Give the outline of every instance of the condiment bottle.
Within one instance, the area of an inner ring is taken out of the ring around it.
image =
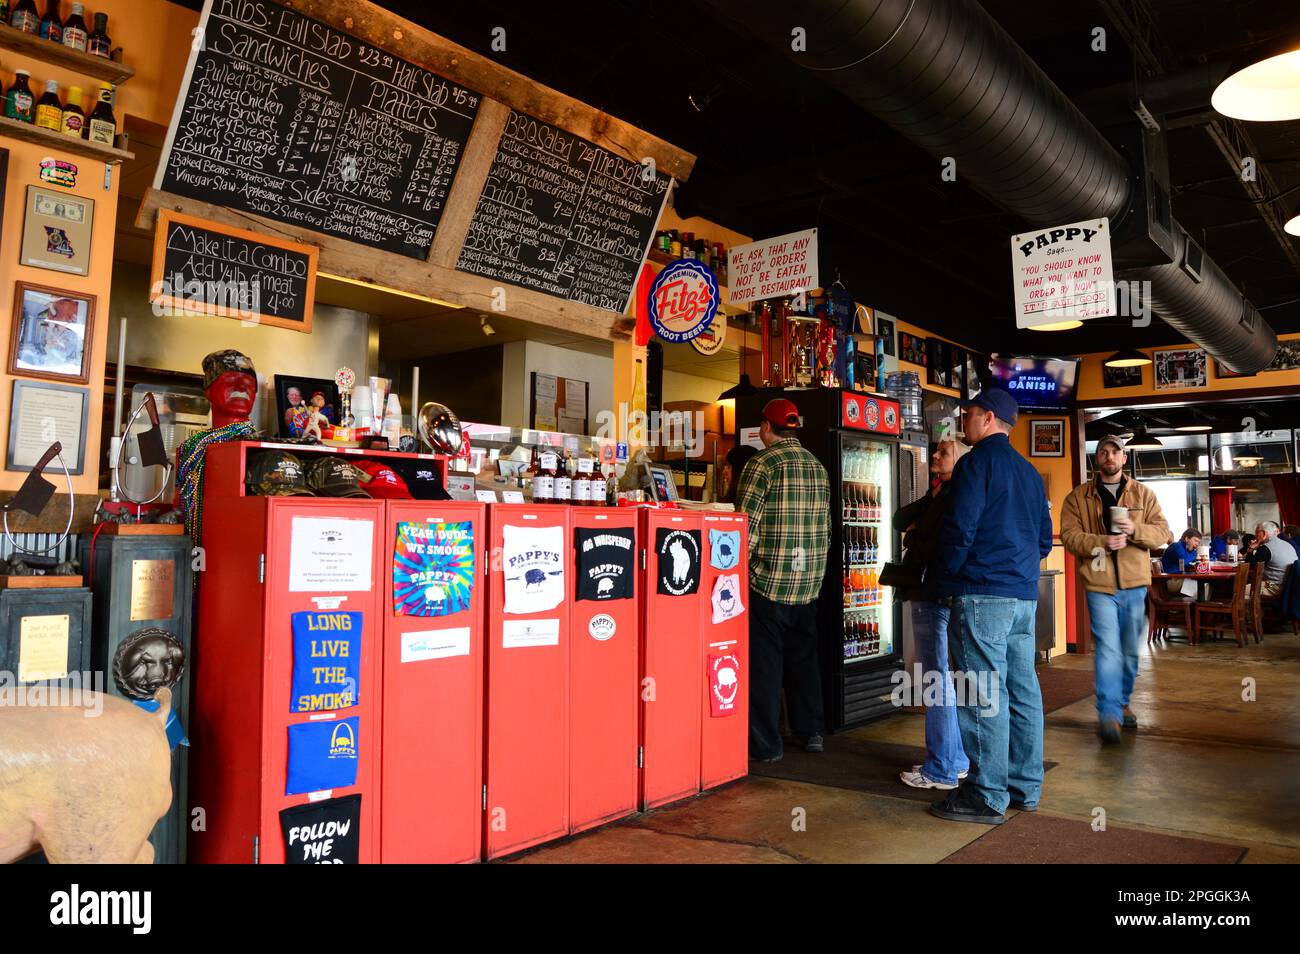
[[[97,104],[87,120],[87,137],[90,141],[110,146],[114,145],[116,132],[116,121],[112,110],[113,88],[110,83],[102,83],[99,88]]]
[[[23,32],[39,36],[40,28],[40,17],[33,0],[19,0],[11,13],[9,22],[12,27]]]
[[[45,91],[36,106],[35,123],[37,127],[60,131],[62,124],[62,106],[58,95],[59,83],[52,79],[46,81]]]
[[[59,0],[48,0],[45,16],[41,20],[39,26],[39,34],[41,38],[49,40],[55,43],[62,43],[62,22],[59,15]]]
[[[533,482],[533,503],[550,503],[554,501],[555,492],[554,488],[557,469],[557,455],[552,451],[541,451],[539,461],[539,471]]]
[[[23,69],[17,69],[14,82],[7,91],[4,104],[4,117],[30,123],[34,123],[35,98],[30,88],[28,80],[30,75],[28,71]]]
[[[570,468],[571,461],[566,454],[565,458],[561,461],[555,480],[555,503],[567,504],[572,503],[573,493],[573,483]]]
[[[83,3],[72,3],[70,16],[63,26],[62,41],[63,45],[77,50],[81,52],[86,52],[89,33],[83,16],[84,10]]]
[[[106,59],[110,58],[111,50],[111,41],[106,31],[108,18],[107,13],[96,13],[94,17],[94,29],[87,40],[87,52]]]
[[[80,87],[73,86],[69,88],[67,103],[64,105],[61,117],[61,130],[64,134],[79,138],[84,138],[86,131],[86,118],[81,105],[82,92]]]

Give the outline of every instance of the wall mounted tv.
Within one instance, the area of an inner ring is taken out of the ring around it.
[[[1073,408],[1079,359],[1067,357],[1017,356],[1013,357],[994,354],[990,362],[992,385],[1006,390],[1014,396],[1020,409],[1025,412],[1061,412]]]

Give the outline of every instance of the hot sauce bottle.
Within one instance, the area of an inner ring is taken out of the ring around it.
[[[572,502],[573,492],[573,483],[570,471],[571,462],[567,453],[561,463],[555,479],[555,502],[568,505]]]
[[[555,481],[557,470],[557,457],[553,451],[541,451],[540,456],[538,473],[533,482],[533,503],[550,503],[555,501]]]
[[[62,124],[62,106],[58,95],[59,83],[52,79],[46,81],[45,92],[37,103],[35,123],[37,127],[60,131]]]

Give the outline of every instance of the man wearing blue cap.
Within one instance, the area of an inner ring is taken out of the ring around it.
[[[979,768],[962,786],[931,806],[931,813],[949,820],[1001,825],[1007,806],[1033,812],[1041,794],[1043,771],[1043,716],[1041,696],[1035,670],[1035,622],[1040,561],[1051,552],[1053,528],[1042,477],[1008,442],[1019,412],[1014,398],[1005,390],[988,388],[961,405],[964,436],[973,449],[956,464],[949,486],[951,501],[940,528],[936,572],[936,594],[949,602],[952,613],[948,639],[967,690],[978,685],[978,699],[959,699],[959,725],[966,754]]]

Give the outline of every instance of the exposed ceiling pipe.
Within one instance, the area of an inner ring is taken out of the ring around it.
[[[953,158],[957,176],[999,206],[1040,227],[1107,215],[1115,225],[1128,204],[1131,171],[1123,158],[1013,39],[973,0],[703,0],[742,31],[755,34],[794,63],[808,69],[937,159]],[[1215,264],[1205,257],[1198,282],[1180,266],[1188,242],[1185,231],[1174,222],[1176,257],[1173,264],[1124,273],[1125,279],[1150,282],[1152,309],[1174,328],[1233,370],[1249,373],[1267,367],[1276,352],[1276,335]]]

